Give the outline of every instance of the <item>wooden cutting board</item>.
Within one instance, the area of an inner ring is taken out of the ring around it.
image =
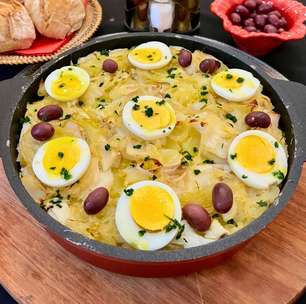
[[[282,213],[268,228],[252,240],[249,244],[230,260],[223,264],[212,269],[205,269],[190,275],[176,278],[150,279],[128,277],[111,273],[94,267],[80,260],[60,247],[23,208],[12,191],[0,165],[0,282],[19,303],[36,304],[71,304],[105,304],[127,304],[131,303],[158,304],[181,304],[185,303],[214,304],[271,304],[292,303],[302,292],[306,285],[306,166],[305,164],[301,180],[293,198],[286,209]]]

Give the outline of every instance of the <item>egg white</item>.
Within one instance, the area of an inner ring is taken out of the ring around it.
[[[169,47],[165,44],[161,42],[157,41],[153,41],[141,44],[135,48],[135,50],[145,48],[155,48],[159,49],[162,54],[162,58],[160,61],[153,63],[144,63],[137,61],[137,60],[130,52],[128,55],[128,59],[131,64],[136,67],[143,70],[148,70],[159,69],[165,66],[170,62],[172,58],[172,54]]]
[[[242,77],[245,81],[243,82],[241,87],[236,89],[231,89],[231,91],[227,88],[225,88],[217,84],[214,80],[214,78],[212,78],[211,82],[211,86],[215,93],[221,97],[229,101],[240,102],[245,101],[249,99],[255,95],[260,85],[260,81],[256,78],[253,75],[253,74],[247,71],[240,69],[229,69],[228,72],[229,73],[237,75],[238,77]],[[248,86],[246,82],[251,82],[252,86],[252,87]]]
[[[256,189],[266,189],[273,184],[279,184],[283,181],[274,176],[273,177],[273,172],[281,170],[286,177],[288,167],[287,158],[285,151],[281,144],[270,134],[262,131],[256,130],[250,130],[242,133],[235,138],[232,142],[229,148],[228,155],[228,162],[231,169],[240,180],[247,185]],[[263,138],[271,144],[274,149],[275,153],[275,162],[271,172],[265,173],[260,174],[260,173],[253,172],[241,166],[237,160],[231,158],[231,155],[236,153],[236,147],[241,139],[251,135],[255,135]],[[274,145],[276,141],[278,144],[278,149]],[[243,174],[247,176],[247,178],[242,178]]]
[[[49,74],[45,81],[45,88],[48,94],[48,95],[57,100],[62,101],[70,101],[71,99],[60,96],[57,95],[53,92],[52,87],[53,82],[59,79],[62,72],[67,70],[75,76],[81,81],[82,85],[82,89],[80,93],[76,98],[80,97],[85,93],[89,86],[90,82],[90,77],[88,73],[83,69],[75,66],[66,66],[56,70]]]
[[[90,163],[91,155],[89,147],[85,140],[78,138],[74,138],[80,150],[80,160],[69,172],[72,176],[70,180],[65,180],[62,176],[54,177],[50,178],[50,175],[46,171],[43,165],[43,160],[45,155],[47,142],[38,149],[34,157],[32,162],[32,166],[34,173],[39,180],[46,185],[52,187],[65,187],[70,185],[74,183],[80,179],[86,171]]]
[[[138,226],[132,217],[130,209],[130,197],[123,192],[122,193],[117,204],[116,212],[115,217],[116,225],[119,232],[123,239],[132,246],[138,249],[143,250],[147,250],[151,251],[160,249],[164,247],[171,242],[177,233],[177,229],[174,229],[168,232],[164,230],[156,232],[147,231],[143,236],[139,236],[138,232],[144,228]],[[171,197],[173,201],[174,207],[174,219],[181,221],[182,214],[181,207],[179,199],[174,191],[170,187],[165,184],[155,181],[142,181],[131,185],[126,189],[134,189],[134,191],[145,186],[151,186],[158,187],[168,192]]]
[[[123,122],[126,128],[132,133],[141,138],[145,140],[152,140],[168,136],[172,132],[176,125],[176,121],[164,128],[156,130],[147,130],[139,125],[134,119],[132,115],[133,107],[136,103],[132,100],[125,105],[123,110],[122,115]],[[139,96],[138,103],[142,101],[148,101],[154,100],[155,102],[159,102],[163,99],[153,96]],[[165,106],[169,107],[171,111],[175,112],[174,111],[169,103],[165,102]]]

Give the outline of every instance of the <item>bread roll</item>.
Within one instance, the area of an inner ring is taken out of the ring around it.
[[[15,0],[1,0],[0,3],[0,53],[19,49],[25,49],[30,48],[32,44],[36,37],[35,29],[32,21],[28,13],[24,7],[19,1]]]
[[[47,37],[58,39],[63,39],[68,35],[76,31],[80,28],[85,17],[85,7],[82,0],[24,0],[24,4],[30,15],[38,32]]]

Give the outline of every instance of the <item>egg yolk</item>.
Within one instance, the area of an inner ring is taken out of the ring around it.
[[[134,220],[138,225],[147,230],[154,231],[162,230],[171,220],[168,218],[173,218],[174,212],[174,205],[173,200],[169,193],[165,190],[155,186],[145,186],[134,191],[131,197],[130,202],[131,214]]]
[[[51,89],[54,95],[60,97],[60,98],[69,101],[67,100],[72,100],[77,98],[81,96],[84,88],[86,84],[80,79],[81,78],[72,71],[66,70],[67,71],[62,71],[59,76],[56,80],[52,82],[52,87]]]
[[[275,151],[271,144],[265,139],[261,137],[255,135],[251,135],[241,139],[236,147],[236,154],[237,160],[244,168],[253,172],[260,173],[266,173],[272,171],[275,160]]]
[[[71,137],[62,137],[50,141],[46,145],[45,151],[43,159],[43,166],[45,170],[49,176],[55,178],[61,175],[62,169],[65,169],[69,171],[79,162],[81,153],[80,148],[75,138]]]
[[[244,85],[250,86],[251,85],[251,81],[248,80],[233,73],[231,73],[227,71],[222,71],[214,76],[213,79],[214,83],[219,86],[226,89],[238,89],[242,87]]]
[[[131,52],[132,55],[138,62],[143,63],[156,63],[160,61],[161,61],[163,53],[157,48],[139,48],[132,51]]]
[[[139,107],[132,109],[132,116],[135,122],[142,128],[146,130],[151,131],[162,129],[174,124],[176,120],[174,111],[170,105],[164,102],[157,101],[151,100],[146,101],[141,101],[136,104]]]

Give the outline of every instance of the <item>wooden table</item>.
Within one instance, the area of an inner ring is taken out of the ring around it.
[[[302,292],[306,285],[306,164],[296,192],[289,205],[275,221],[264,231],[256,237],[232,259],[225,263],[212,269],[205,269],[198,272],[184,277],[160,279],[148,279],[128,277],[111,273],[94,267],[80,260],[60,247],[23,208],[12,191],[0,165],[0,282],[19,303],[38,304],[64,303],[83,304],[99,303],[116,304],[142,303],[149,304],[179,304],[183,303],[220,304],[245,304],[271,304],[292,303]]]

